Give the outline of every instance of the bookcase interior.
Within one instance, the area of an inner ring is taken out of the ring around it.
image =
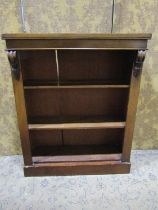
[[[80,84],[91,85],[89,84],[95,85],[100,84],[129,85],[130,81],[131,70],[136,51],[120,50],[67,50],[34,50],[33,51],[27,50],[21,53],[21,62],[24,84],[29,85],[49,85],[47,84],[54,85],[58,84],[63,85],[82,85]]]
[[[70,156],[71,162],[76,155],[91,155],[92,160],[93,155],[110,154],[121,153],[123,143],[129,92],[130,83],[133,61],[137,51],[119,50],[71,50],[61,49],[59,50],[32,50],[25,51],[20,54],[21,58],[21,64],[24,87],[25,100],[32,155],[33,157],[44,156],[60,157],[53,160],[58,162],[62,156]]]
[[[102,154],[121,153],[122,151],[123,137],[124,133],[124,129],[120,129],[119,128],[115,129],[85,129],[79,130],[81,129],[69,130],[31,130],[30,133],[30,137],[32,152],[33,156],[38,156],[69,155],[73,155]]]

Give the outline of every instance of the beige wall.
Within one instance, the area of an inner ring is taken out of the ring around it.
[[[23,0],[25,24],[22,24],[20,12],[20,0],[0,0],[0,33],[9,33],[22,32],[23,28],[25,28],[27,32],[43,33],[54,32],[83,32],[87,33],[94,32],[110,33],[111,27],[111,16],[112,0],[59,0]],[[113,33],[125,33],[148,32],[153,33],[153,37],[149,44],[149,51],[146,58],[142,79],[140,96],[134,138],[133,148],[138,148],[142,149],[151,148],[158,148],[158,58],[158,28],[157,24],[158,20],[158,0],[115,0],[114,28]],[[9,65],[4,51],[5,47],[4,41],[0,41],[0,155],[4,155],[17,154],[21,153],[19,135],[17,124],[15,106]]]

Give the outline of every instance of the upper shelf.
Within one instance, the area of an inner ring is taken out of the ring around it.
[[[151,34],[144,34],[146,33],[140,34],[100,34],[98,33],[94,34],[88,33],[90,34],[83,34],[79,33],[73,34],[75,33],[69,34],[70,33],[62,34],[63,33],[55,34],[38,34],[24,33],[21,33],[17,34],[3,34],[1,38],[6,40],[6,44],[8,49],[19,49],[17,50],[33,49],[78,49],[76,48],[83,49],[126,49],[130,50],[145,49],[147,48],[147,40],[151,38]]]

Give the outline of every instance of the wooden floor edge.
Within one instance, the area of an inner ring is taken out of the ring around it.
[[[24,166],[24,173],[25,177],[34,176],[53,176],[80,175],[88,175],[115,174],[125,174],[130,173],[130,169],[131,165],[130,162],[119,162],[115,161],[115,163],[112,163],[102,164],[75,165],[65,165],[61,166],[55,165],[57,166],[47,165],[40,165]]]

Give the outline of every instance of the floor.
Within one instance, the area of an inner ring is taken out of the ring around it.
[[[12,156],[0,157],[0,210],[158,210],[158,150],[134,150],[131,159],[132,165],[131,174],[125,175],[109,175],[89,176],[41,177],[33,177],[25,178],[23,175],[23,162],[21,156]]]

